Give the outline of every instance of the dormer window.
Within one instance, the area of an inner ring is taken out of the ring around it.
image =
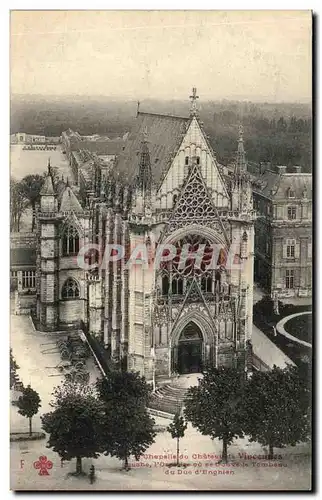
[[[288,197],[291,198],[295,198],[295,193],[293,189],[291,188],[289,188],[288,193]]]

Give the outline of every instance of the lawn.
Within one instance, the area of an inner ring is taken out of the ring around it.
[[[273,327],[282,319],[292,314],[312,310],[311,306],[305,305],[284,304],[279,301],[279,315],[276,315],[273,310],[273,301],[268,297],[264,297],[253,306],[253,322],[260,330],[264,332],[269,339],[280,349],[296,364],[311,358],[312,353],[312,349],[292,341],[283,336],[278,334],[275,337]],[[285,326],[286,331],[290,331],[287,329],[288,321]],[[290,332],[293,336],[295,334]],[[295,321],[299,319],[299,316]]]
[[[312,343],[312,315],[304,315],[292,318],[285,323],[284,327],[286,331],[295,337],[299,339],[307,342]]]

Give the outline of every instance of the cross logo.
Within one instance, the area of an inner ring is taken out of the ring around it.
[[[39,469],[39,475],[43,476],[48,475],[49,475],[48,470],[52,469],[53,465],[53,463],[49,460],[48,460],[46,456],[40,456],[38,461],[35,461],[34,464],[33,463],[35,469]]]

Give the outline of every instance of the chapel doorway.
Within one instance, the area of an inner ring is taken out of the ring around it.
[[[190,322],[183,330],[179,338],[178,347],[178,361],[177,365],[179,374],[185,374],[192,373],[201,372],[202,368],[202,349],[203,345],[202,334],[199,327],[193,322]]]

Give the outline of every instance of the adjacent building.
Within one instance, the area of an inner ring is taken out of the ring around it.
[[[297,166],[288,169],[284,166],[277,166],[274,170],[268,164],[262,164],[257,172],[253,172],[253,189],[254,207],[259,215],[255,224],[255,244],[254,279],[272,295],[276,294],[280,297],[304,297],[312,295],[312,174],[301,172],[301,167]]]

